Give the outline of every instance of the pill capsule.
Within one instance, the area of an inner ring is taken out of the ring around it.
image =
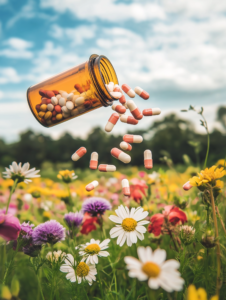
[[[68,93],[67,100],[68,101],[72,101],[74,95],[75,94],[71,93],[69,95]]]
[[[52,111],[53,111],[54,107],[54,105],[50,103],[50,104],[47,105],[47,110]]]
[[[41,110],[38,114],[40,118],[43,118],[45,114],[46,113],[42,111]]]
[[[42,103],[43,104],[47,104],[47,102],[48,98],[44,97],[41,99]]]
[[[101,164],[98,166],[98,170],[102,172],[112,172],[116,171],[116,166],[113,165]]]
[[[120,87],[117,85],[115,85],[113,89],[113,92],[118,92],[122,93]]]
[[[187,191],[188,190],[189,190],[193,187],[190,183],[190,181],[186,182],[183,186],[183,189]]]
[[[135,97],[135,93],[127,84],[123,84],[122,86],[122,90],[131,98],[134,98]]]
[[[45,120],[48,120],[52,118],[52,114],[49,110],[48,113],[47,111],[44,117]]]
[[[80,84],[75,84],[74,87],[79,93],[83,93],[84,91],[84,90]]]
[[[80,93],[79,95],[75,94],[77,95],[74,95],[72,100],[75,105],[78,105],[76,103],[76,99],[80,97]]]
[[[66,104],[66,106],[69,111],[73,109],[74,107],[74,103],[71,101],[67,101]]]
[[[145,100],[149,99],[149,94],[141,88],[137,86],[137,88],[136,86],[134,90],[135,92],[135,93]]]
[[[144,116],[148,116],[159,115],[161,112],[162,111],[158,108],[151,108],[147,109],[144,109],[142,113],[143,113]]]
[[[47,99],[46,103],[47,105],[51,103],[51,99]]]
[[[129,181],[127,179],[123,179],[122,182],[122,186],[123,194],[126,196],[130,196],[130,190]]]
[[[37,112],[40,112],[40,108],[41,104],[37,104],[36,107]]]
[[[79,106],[80,105],[81,105],[85,102],[85,98],[83,97],[79,97],[75,100],[75,104]]]
[[[57,113],[61,113],[62,110],[60,105],[56,105],[54,108]]]
[[[127,142],[128,143],[141,143],[143,141],[143,137],[139,135],[131,135],[127,134],[123,136],[123,141]]]
[[[61,114],[57,114],[56,116],[56,120],[60,121],[61,119],[62,121],[63,115]]]
[[[119,104],[116,103],[112,105],[112,110],[113,110],[120,114],[124,114],[126,112],[126,108],[123,106]]]
[[[76,108],[72,110],[71,113],[72,116],[76,116],[79,115],[79,112],[77,108]]]
[[[46,104],[42,104],[40,107],[40,110],[44,112],[47,110],[47,105]]]
[[[86,188],[87,191],[90,191],[97,187],[99,185],[98,180],[97,182],[96,180],[92,182],[87,185]]]
[[[85,155],[87,151],[85,147],[81,147],[71,156],[73,157],[71,157],[73,161],[77,161],[78,160],[83,156]]]
[[[124,105],[126,103],[126,99],[124,95],[122,94],[123,95],[119,98],[119,102]]]
[[[110,83],[106,84],[106,88],[107,88],[109,92],[113,92],[114,87],[114,83],[112,82],[108,82]]]
[[[46,90],[46,96],[49,98],[51,98],[55,96],[54,92],[48,90],[47,92]]]
[[[118,99],[122,97],[122,93],[120,92],[110,92],[110,95],[114,98]]]
[[[39,93],[42,97],[45,97],[46,95],[46,90],[42,89],[41,90],[40,88]]]
[[[51,119],[47,119],[49,120],[46,120],[46,124],[49,125],[53,124],[52,123]]]
[[[55,117],[57,113],[54,109],[52,112],[52,116]]]
[[[113,156],[124,163],[129,163],[131,161],[131,157],[130,156],[119,149],[117,148],[113,148],[111,151],[111,155]]]
[[[62,106],[62,109],[61,109],[64,114],[66,113],[67,115],[69,112],[69,111],[67,107],[66,106]]]
[[[128,143],[123,141],[123,142],[120,143],[120,148],[126,151],[131,151],[132,150],[132,146]]]
[[[61,90],[59,90],[59,92],[63,98],[67,99],[68,95],[69,94],[65,91]]]
[[[58,98],[56,97],[52,97],[51,100],[51,102],[54,106],[58,104]]]
[[[127,109],[128,109],[127,102],[126,100],[124,104],[121,104]]]
[[[105,127],[105,131],[107,132],[111,132],[115,125],[119,119],[119,115],[117,113],[113,113],[110,117]]]
[[[123,115],[120,117],[120,121],[124,123],[135,125],[138,124],[138,120],[137,120],[131,116]]]
[[[93,170],[96,170],[98,165],[98,153],[96,152],[92,152],[91,157],[89,168]]]
[[[58,99],[58,102],[61,97],[61,95],[59,94],[57,96],[56,94],[56,98]]]
[[[144,165],[146,169],[152,169],[153,167],[152,152],[149,150],[145,150],[144,153]]]
[[[70,112],[67,113],[63,112],[62,113],[62,114],[65,119],[69,117],[70,117]]]
[[[59,105],[61,106],[65,106],[66,104],[66,99],[63,97],[62,96],[59,100]]]
[[[134,102],[133,100],[129,100],[128,102],[127,100],[127,105],[131,113],[135,119],[140,120],[144,117],[143,116],[141,112]]]
[[[59,94],[59,91],[57,90],[52,90],[52,91],[55,95]]]

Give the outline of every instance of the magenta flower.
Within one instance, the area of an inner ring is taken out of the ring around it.
[[[0,236],[4,238],[4,239],[8,241],[13,240],[17,240],[18,237],[21,229],[21,226],[19,220],[14,216],[10,214],[4,215],[6,214],[0,213]]]

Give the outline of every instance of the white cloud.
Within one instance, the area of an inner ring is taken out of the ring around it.
[[[7,3],[9,1],[7,0],[0,0],[0,5],[3,5]]]
[[[5,67],[7,68],[0,68],[0,84],[15,83],[17,83],[21,81],[21,79],[17,72],[14,68],[10,67]]]
[[[3,56],[11,58],[22,59],[29,59],[33,57],[33,52],[27,49],[33,47],[33,43],[19,38],[13,37],[11,38],[7,40],[2,43],[3,47],[5,45],[6,47],[1,50],[0,51],[0,56]]]
[[[114,0],[99,0],[95,1],[91,0],[63,0],[65,1],[57,0],[41,0],[41,8],[51,8],[60,13],[64,13],[69,12],[73,14],[80,19],[87,19],[87,18],[91,21],[98,19],[104,20],[110,22],[121,22],[130,19],[132,19],[138,22],[147,20],[156,19],[165,19],[165,14],[162,8],[158,4],[152,3],[134,3],[128,4],[118,3]]]

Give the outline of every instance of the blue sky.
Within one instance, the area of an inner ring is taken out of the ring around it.
[[[133,87],[138,85],[146,89],[150,94],[150,98],[147,102],[136,97],[136,102],[141,108],[158,107],[162,109],[163,115],[155,118],[160,118],[170,112],[176,112],[180,115],[180,109],[185,108],[192,104],[198,107],[203,106],[211,128],[216,127],[220,129],[220,125],[215,121],[215,115],[218,105],[225,105],[226,77],[226,2],[211,0],[200,1],[194,0],[187,1],[179,0],[140,1],[92,0],[0,0],[0,136],[9,141],[17,139],[18,133],[29,128],[51,135],[56,138],[64,132],[68,131],[75,135],[85,136],[93,127],[98,125],[103,127],[112,112],[111,108],[102,108],[81,117],[49,129],[42,127],[33,117],[29,110],[26,100],[26,91],[28,87],[55,74],[63,71],[87,60],[91,54],[95,53],[107,56],[114,66],[119,79],[120,84],[126,83]],[[114,133],[120,133],[131,127],[121,123],[115,127]],[[153,119],[147,118],[139,123],[138,127],[143,128],[147,127]],[[190,113],[182,116],[193,119],[198,124],[199,118]]]

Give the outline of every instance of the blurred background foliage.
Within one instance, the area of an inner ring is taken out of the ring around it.
[[[8,144],[4,140],[0,138],[0,169],[2,169],[10,164],[14,160],[18,162],[30,162],[32,167],[41,168],[43,172],[48,171],[48,176],[50,176],[49,172],[58,170],[64,168],[75,169],[75,170],[88,168],[91,152],[96,151],[99,155],[99,163],[115,164],[118,168],[125,167],[122,163],[111,156],[110,152],[113,147],[118,147],[122,139],[122,135],[106,134],[102,128],[95,127],[84,140],[79,137],[74,137],[68,133],[64,133],[59,139],[55,140],[49,136],[33,132],[31,129],[21,133],[18,141]],[[144,139],[143,144],[133,144],[133,151],[130,153],[132,160],[130,165],[143,167],[143,153],[145,149],[152,149],[154,164],[163,166],[169,163],[179,168],[186,168],[187,165],[192,164],[202,167],[206,152],[207,139],[206,135],[195,132],[192,121],[183,120],[174,114],[169,114],[162,120],[156,121],[149,127],[143,130],[132,130],[127,133],[142,135]],[[212,165],[219,159],[225,157],[226,139],[226,107],[219,107],[216,118],[222,125],[223,131],[215,129],[210,133],[210,153],[208,161],[208,166]],[[82,146],[86,147],[88,152],[84,158],[76,162],[71,161],[71,155]]]

